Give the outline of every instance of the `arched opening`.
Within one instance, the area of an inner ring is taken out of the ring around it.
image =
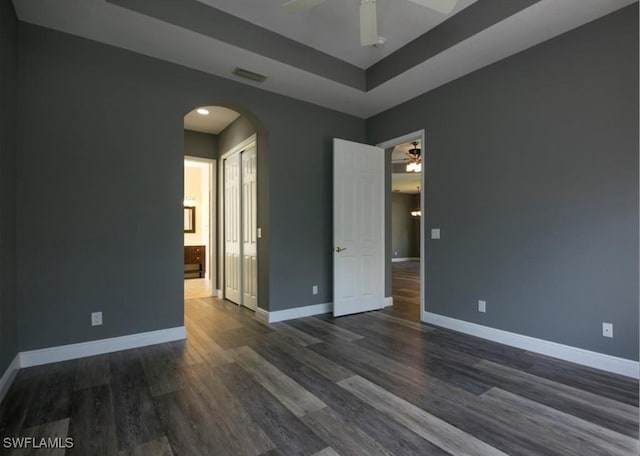
[[[263,151],[263,131],[251,113],[225,103],[199,105],[184,115],[184,225],[184,298],[220,304],[228,301],[253,311],[257,309],[262,287],[259,260],[261,254],[258,241],[262,234],[261,219],[261,208],[259,202],[259,158]],[[188,317],[189,307],[185,303],[185,312]]]

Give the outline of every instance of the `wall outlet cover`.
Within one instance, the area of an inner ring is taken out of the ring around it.
[[[486,313],[486,301],[482,300],[478,300],[478,311],[484,313]]]
[[[431,231],[431,238],[434,239],[440,239],[440,229],[438,228],[432,228]]]
[[[318,286],[316,285],[315,284],[312,288],[312,293],[313,295],[317,295],[318,293]]]
[[[91,325],[94,326],[99,326],[103,324],[102,316],[102,312],[92,312],[91,315]]]
[[[613,338],[613,324],[604,322],[602,324],[602,333],[603,337]]]

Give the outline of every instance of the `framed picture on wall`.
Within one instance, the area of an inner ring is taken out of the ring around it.
[[[196,222],[195,207],[191,206],[184,206],[184,233],[196,233]]]

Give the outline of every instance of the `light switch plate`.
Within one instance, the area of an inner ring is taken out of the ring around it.
[[[262,228],[257,228],[257,238],[261,238],[261,233],[262,235],[261,229]]]
[[[432,228],[431,231],[431,238],[434,239],[440,239],[440,229],[438,228]]]

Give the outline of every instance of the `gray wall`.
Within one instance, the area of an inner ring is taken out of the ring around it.
[[[18,212],[18,286],[20,349],[25,350],[182,325],[183,320],[182,281],[183,116],[198,105],[223,105],[243,113],[257,126],[260,158],[258,165],[259,223],[263,230],[259,246],[260,306],[270,311],[331,301],[332,274],[331,137],[364,141],[364,120],[126,51],[21,22],[19,29],[19,115],[18,207],[29,208]],[[89,324],[89,312],[103,310],[104,326],[92,328]],[[311,295],[311,285],[319,284],[319,295]],[[304,144],[305,159],[300,161],[300,144]]]
[[[416,237],[419,230],[419,218],[411,216],[411,212],[420,208],[419,199],[416,204],[416,195],[400,193],[392,193],[391,198],[391,220],[392,224],[391,229],[392,258],[396,258],[419,257],[419,245],[416,241]]]
[[[199,132],[188,130],[184,130],[184,155],[208,159],[218,159],[218,136],[216,135]]]
[[[0,0],[0,377],[18,352],[16,293],[16,147],[16,96],[17,20],[10,0]]]
[[[251,121],[251,120],[244,116],[240,116],[229,125],[222,131],[220,132],[219,139],[219,155],[221,156],[226,153],[245,140],[257,132],[256,128]]]
[[[367,120],[368,142],[377,143],[423,128],[426,132],[426,233],[434,226],[442,229],[442,240],[426,240],[426,303],[427,311],[513,332],[630,359],[638,360],[638,9],[637,3],[405,103]],[[601,322],[614,323],[614,339],[601,337]],[[477,299],[487,300],[487,314],[477,313]]]

